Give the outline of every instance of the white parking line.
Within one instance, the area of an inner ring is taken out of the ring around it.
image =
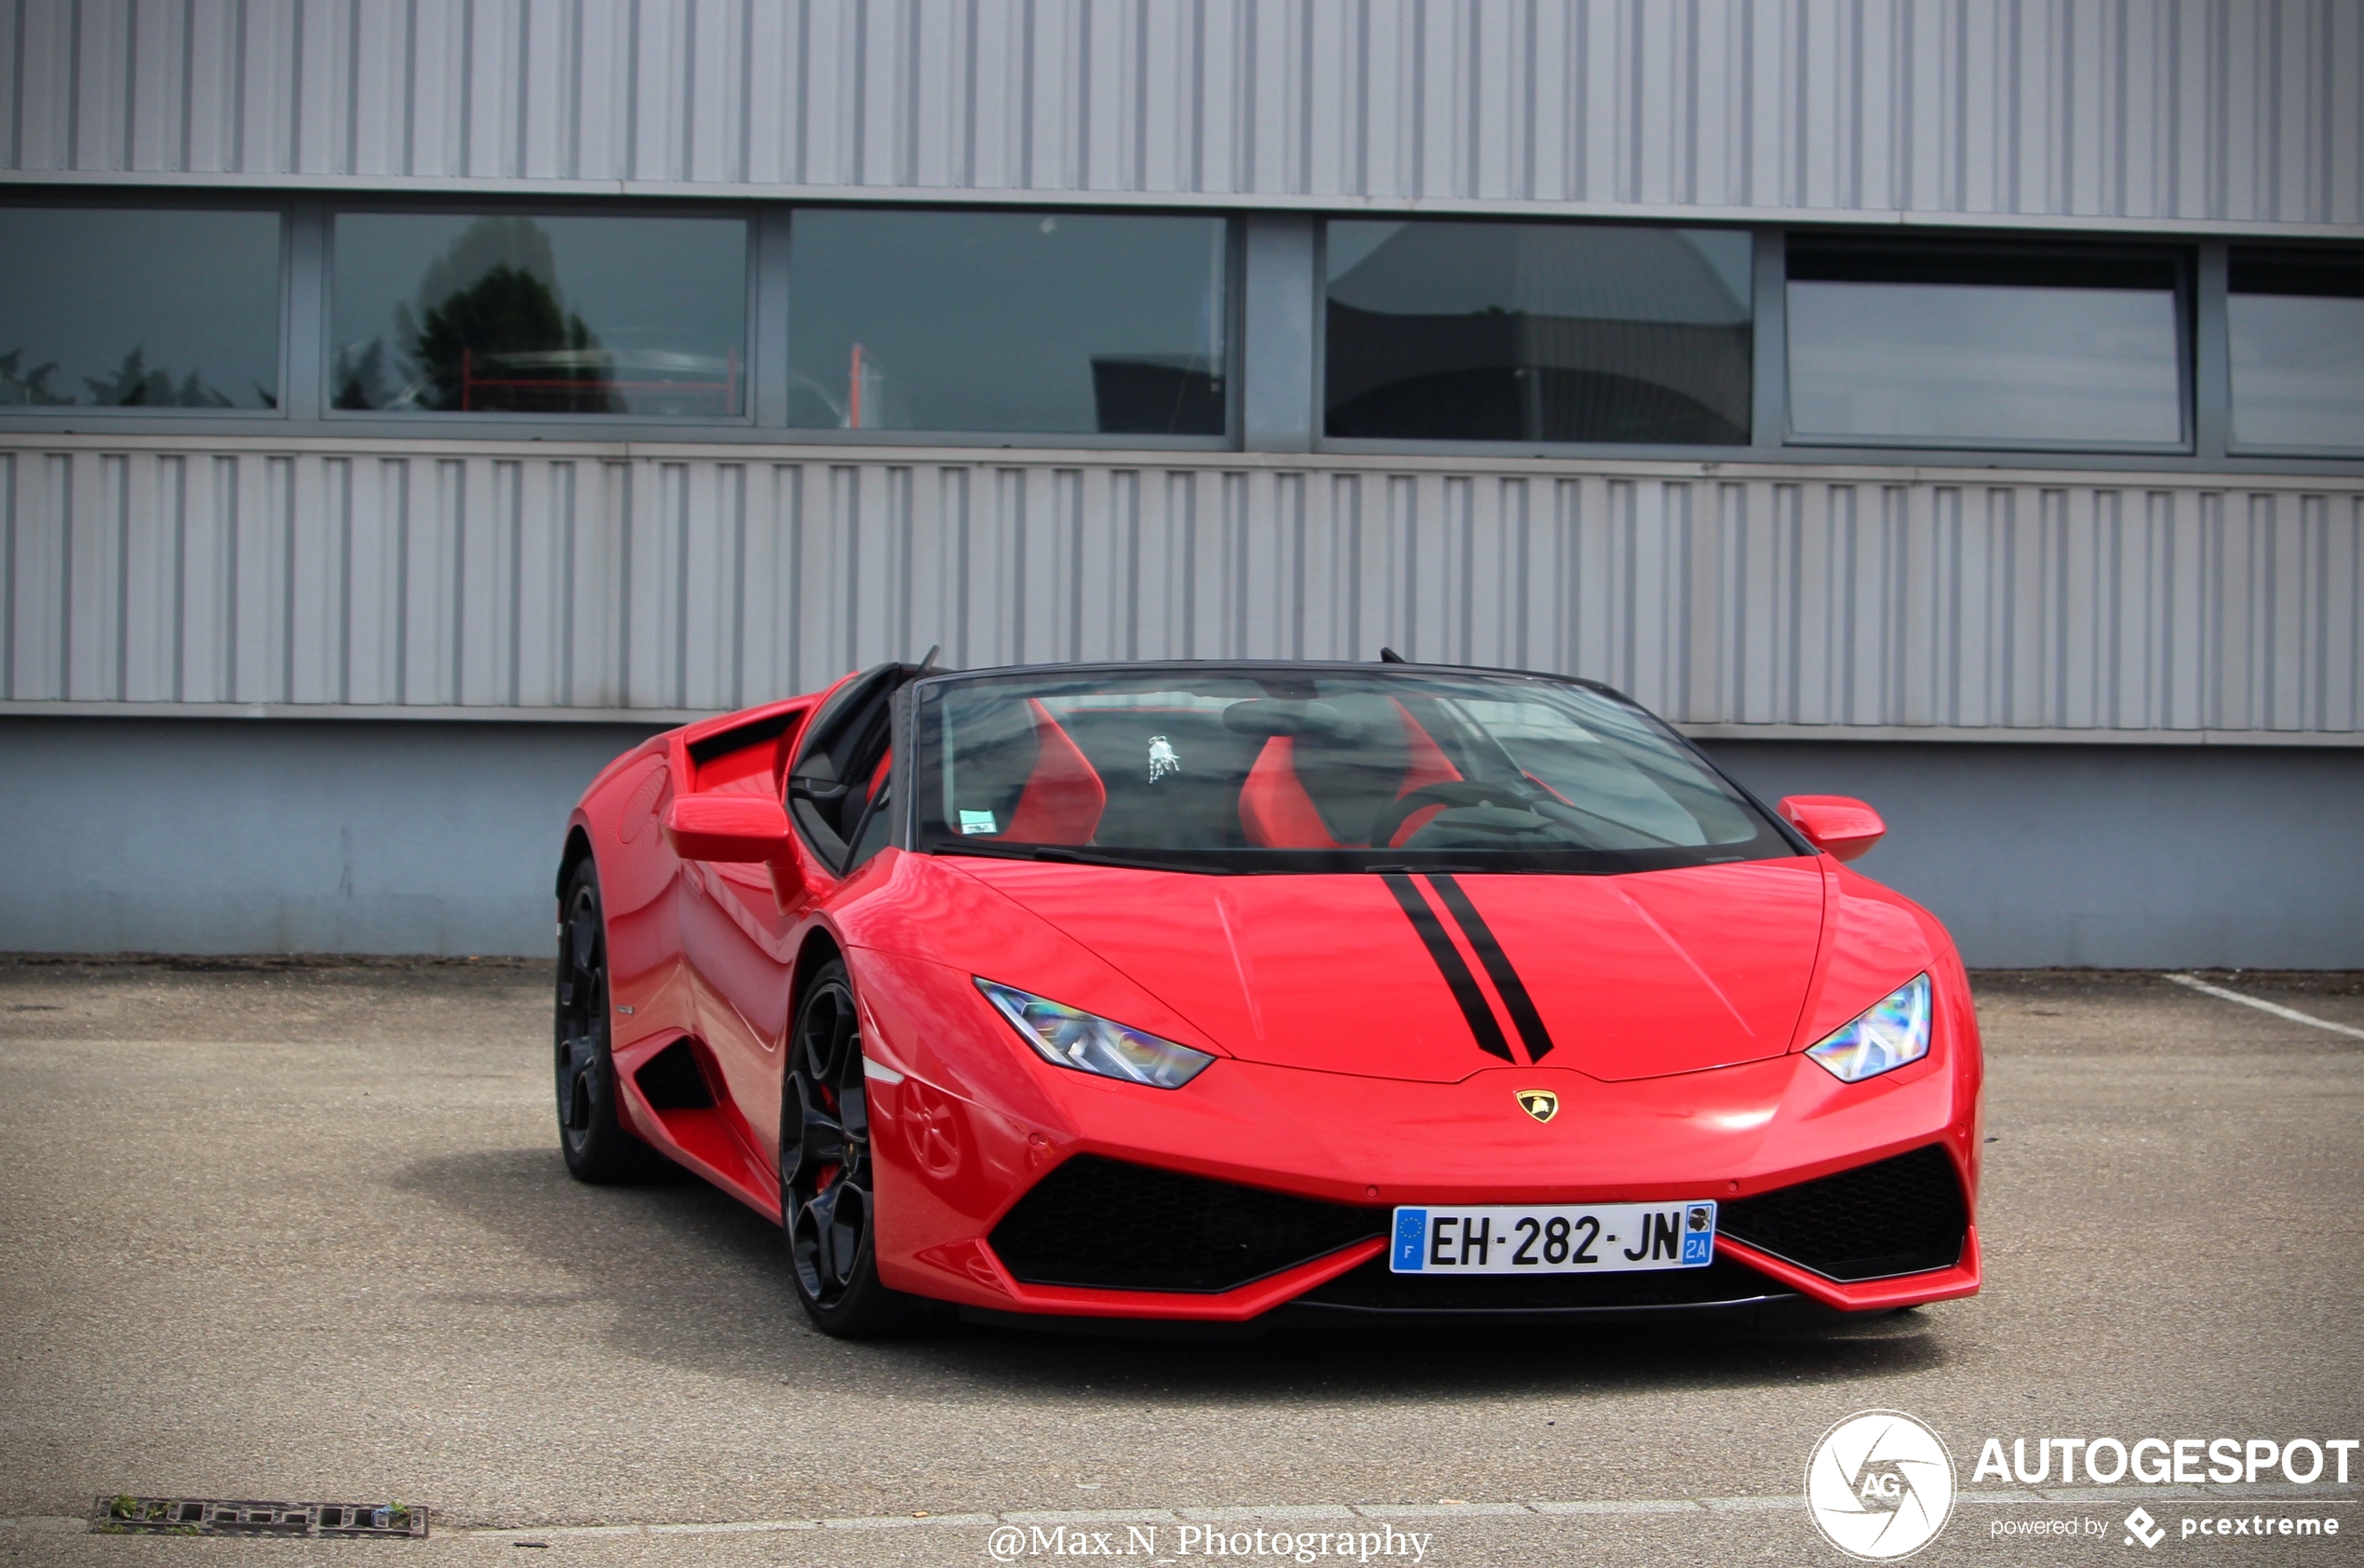
[[[2163,976],[2169,981],[2210,996],[2244,1005],[2283,1018],[2351,1038],[2364,1039],[2364,1030],[2327,1021],[2281,1005],[2207,983],[2189,973],[2170,972]]]

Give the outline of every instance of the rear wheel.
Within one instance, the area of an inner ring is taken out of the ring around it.
[[[598,1184],[645,1180],[660,1174],[667,1162],[621,1124],[617,1113],[616,1076],[611,1050],[611,1013],[602,914],[596,867],[586,857],[569,877],[559,931],[554,1036],[557,1119],[562,1150],[570,1173],[578,1180]]]
[[[817,1328],[836,1337],[863,1338],[910,1331],[925,1322],[930,1307],[920,1299],[890,1290],[880,1282],[876,1268],[874,1171],[859,1020],[848,973],[842,962],[833,960],[817,973],[799,1005],[790,1037],[790,1062],[784,1089],[779,1166],[784,1226],[798,1298]]]

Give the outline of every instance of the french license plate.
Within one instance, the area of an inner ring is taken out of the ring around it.
[[[1395,1210],[1390,1268],[1394,1273],[1518,1275],[1637,1271],[1704,1266],[1713,1260],[1717,1205],[1711,1200],[1681,1203],[1534,1206],[1400,1207]]]

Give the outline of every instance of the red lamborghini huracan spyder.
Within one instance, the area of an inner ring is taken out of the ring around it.
[[[937,672],[903,663],[653,738],[605,770],[574,811],[560,868],[556,1094],[565,1160],[585,1181],[624,1180],[678,1161],[783,1225],[802,1307],[829,1333],[875,1334],[935,1316],[1219,1323],[1588,1320],[1611,1316],[1880,1310],[1975,1293],[1981,1061],[1968,986],[1946,932],[1921,908],[1842,866],[1884,831],[1868,806],[1820,796],[1763,808],[1663,723],[1596,683],[1396,661],[1376,663],[1186,663]]]

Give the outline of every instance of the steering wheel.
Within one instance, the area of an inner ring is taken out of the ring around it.
[[[1382,808],[1374,819],[1367,842],[1374,849],[1392,847],[1394,836],[1411,816],[1429,807],[1471,807],[1495,804],[1522,805],[1534,797],[1532,787],[1509,782],[1475,783],[1456,780],[1429,784],[1410,791]]]

